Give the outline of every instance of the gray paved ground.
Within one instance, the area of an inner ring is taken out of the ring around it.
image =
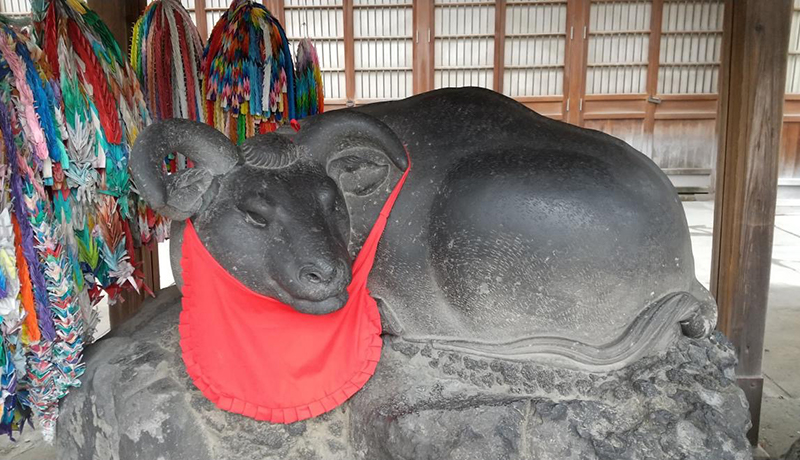
[[[800,438],[800,216],[777,216],[776,224],[764,360],[765,385],[762,412],[761,446],[773,457],[781,456],[796,438]],[[713,214],[713,202],[685,202],[684,206],[690,226],[698,276],[701,282],[708,285],[710,274]],[[5,438],[0,438],[0,460],[52,460],[56,457],[53,448],[43,443],[40,437],[29,431],[14,445]]]

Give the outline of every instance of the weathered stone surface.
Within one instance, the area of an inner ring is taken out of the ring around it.
[[[800,460],[800,439],[798,439],[783,456],[783,460]]]
[[[666,354],[645,358],[619,371],[597,374],[463,355],[387,337],[378,371],[365,387],[341,408],[318,418],[286,426],[259,422],[216,409],[192,384],[181,361],[177,327],[180,298],[174,287],[150,302],[132,322],[88,349],[84,385],[62,401],[57,437],[60,459],[164,459],[168,460],[285,459],[379,460],[410,459],[693,459],[734,460],[751,458],[745,434],[750,424],[745,398],[733,381],[734,352],[721,335],[699,341],[683,337]]]

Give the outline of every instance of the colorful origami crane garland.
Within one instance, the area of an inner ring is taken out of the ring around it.
[[[237,143],[256,134],[274,131],[278,126],[295,118],[295,94],[294,67],[285,33],[281,25],[262,4],[249,0],[235,0],[214,27],[205,49],[202,66],[206,96],[206,120]]]
[[[132,67],[141,84],[150,114],[154,120],[180,118],[204,121],[202,85],[200,79],[200,66],[203,50],[203,42],[189,14],[178,0],[156,0],[150,4],[134,26],[130,59]]]
[[[203,52],[203,44],[198,31],[189,14],[178,0],[156,0],[150,4],[134,26],[131,47],[130,62],[142,88],[149,112],[154,121],[172,118],[181,118],[204,122],[204,93],[200,71],[200,64]],[[155,228],[154,234],[141,233],[141,241],[146,244],[154,237],[156,241],[161,242],[168,237],[169,220],[158,215],[140,201],[139,218],[145,220],[138,223],[141,229]],[[181,155],[173,154],[165,160],[167,171],[172,173],[192,165]]]
[[[136,197],[130,194],[128,159],[130,147],[139,131],[149,122],[149,115],[135,75],[103,22],[79,0],[37,0],[33,4],[39,48],[29,37],[4,24],[0,25],[0,252],[0,403],[0,433],[10,434],[35,414],[46,439],[52,439],[58,412],[58,400],[78,384],[84,368],[81,362],[84,344],[90,340],[97,319],[96,304],[105,291],[113,302],[122,288],[139,289],[144,285],[132,259],[134,241]]]
[[[81,362],[84,340],[84,324],[93,320],[92,306],[80,267],[78,248],[69,240],[73,236],[72,227],[63,223],[64,216],[54,199],[64,185],[62,172],[71,166],[65,143],[63,115],[56,83],[40,51],[29,39],[3,24],[0,28],[0,147],[2,154],[0,212],[0,253],[2,309],[2,345],[0,349],[0,387],[3,411],[0,421],[0,433],[10,434],[15,424],[19,430],[32,411],[38,416],[46,439],[52,438],[60,398],[65,395],[70,387],[78,386],[84,368]]]
[[[63,223],[72,225],[73,231],[70,235],[80,252],[82,269],[90,284],[93,299],[100,295],[100,288],[110,292],[112,300],[122,286],[126,284],[137,290],[143,287],[133,259],[134,238],[140,234],[152,233],[153,228],[139,228],[136,236],[130,226],[147,219],[132,219],[138,206],[136,196],[131,196],[128,158],[130,147],[141,129],[149,122],[149,115],[136,77],[111,33],[99,17],[79,0],[46,0],[34,4],[37,37],[61,94],[67,155],[70,159],[69,168],[61,168],[57,175],[64,180],[53,186],[56,206]]]
[[[178,0],[156,0],[136,25],[130,66],[106,26],[81,0],[33,0],[37,46],[28,36],[0,23],[0,433],[12,434],[35,414],[47,440],[53,438],[59,399],[79,383],[85,366],[81,363],[84,344],[90,340],[97,318],[95,306],[104,291],[113,301],[122,288],[140,289],[143,285],[133,257],[134,239],[147,242],[166,238],[166,220],[152,214],[132,192],[128,168],[129,150],[139,131],[150,122],[149,107],[157,119],[180,117],[209,122],[238,141],[257,133],[273,131],[281,124],[323,110],[322,86],[317,55],[310,42],[300,43],[297,76],[283,29],[261,4],[236,0],[214,29],[200,66],[200,37]],[[168,172],[192,165],[178,157],[165,159]],[[145,88],[146,98],[140,89],[138,77]]]
[[[297,47],[296,56],[296,116],[298,119],[324,112],[324,104],[323,85],[320,64],[316,50],[310,39],[306,38],[300,41]]]

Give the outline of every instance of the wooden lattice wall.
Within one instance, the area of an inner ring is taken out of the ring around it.
[[[382,100],[402,98],[422,91],[449,86],[480,86],[503,92],[545,115],[604,131],[622,138],[655,160],[664,169],[671,173],[709,175],[714,166],[717,146],[715,136],[718,86],[726,0],[262,0],[281,19],[292,42],[305,37],[313,38],[320,54],[327,104],[330,109]],[[800,178],[800,0],[796,0],[788,60],[786,114],[780,172],[783,178]],[[232,0],[181,0],[193,16],[205,37]],[[1,0],[0,7],[5,14],[20,15],[28,11],[28,0]]]

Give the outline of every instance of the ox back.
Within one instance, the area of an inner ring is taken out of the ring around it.
[[[679,323],[702,310],[716,312],[708,292],[696,281],[687,223],[676,191],[662,171],[650,159],[617,138],[546,118],[499,94],[476,88],[438,90],[399,101],[374,104],[354,109],[376,117],[388,125],[408,148],[413,166],[380,245],[369,286],[381,307],[385,331],[412,342],[426,342],[433,346],[506,359],[531,359],[596,370],[620,367],[646,354],[664,349],[680,332]],[[376,192],[365,197],[347,196],[353,231],[351,251],[355,253],[399,173],[395,173]]]

